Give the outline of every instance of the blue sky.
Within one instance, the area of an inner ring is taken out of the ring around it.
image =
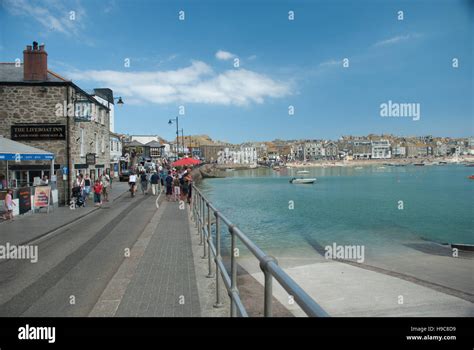
[[[10,62],[22,57],[22,49],[35,40],[46,45],[50,69],[72,79],[82,88],[109,87],[126,102],[116,115],[116,132],[136,134],[158,134],[171,140],[176,128],[167,124],[168,119],[177,115],[179,105],[185,106],[185,116],[179,118],[185,134],[207,134],[215,139],[237,142],[257,140],[312,138],[337,138],[346,134],[391,133],[402,135],[470,136],[474,134],[473,99],[473,60],[474,4],[468,0],[397,1],[393,0],[326,1],[162,1],[118,0],[112,1],[0,0],[0,62]],[[390,101],[402,103],[420,103],[421,119],[415,122],[410,118],[381,118],[379,104]],[[452,58],[459,59],[459,68],[452,68]],[[179,21],[179,10],[185,11],[185,21]],[[289,105],[295,106],[295,115],[288,115]],[[404,11],[404,21],[397,20],[399,10]],[[288,21],[288,11],[294,11],[294,21]],[[343,68],[343,58],[349,58],[349,67]],[[234,68],[234,58],[239,58],[240,67]],[[123,66],[126,58],[130,59],[130,67]],[[70,19],[70,11],[74,11],[75,19]]]

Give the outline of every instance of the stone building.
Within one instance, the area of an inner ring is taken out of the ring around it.
[[[23,63],[0,63],[0,135],[55,154],[55,174],[49,174],[49,164],[38,162],[23,162],[10,166],[10,179],[16,180],[16,184],[32,186],[33,177],[45,175],[57,179],[57,183],[52,185],[58,187],[60,203],[69,199],[75,176],[80,173],[89,173],[93,178],[110,171],[109,132],[109,109],[72,82],[49,70],[47,64],[47,54],[44,46],[34,42],[32,46],[28,45],[23,52]],[[7,171],[0,168],[0,173]]]

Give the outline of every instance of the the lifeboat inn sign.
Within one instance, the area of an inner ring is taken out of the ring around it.
[[[34,124],[30,124],[26,125],[15,125],[11,126],[11,139],[14,140],[64,140],[66,132],[65,125],[56,125]]]

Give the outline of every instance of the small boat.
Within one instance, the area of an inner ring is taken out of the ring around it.
[[[385,169],[385,167],[384,166],[380,166],[376,169]]]
[[[469,163],[464,166],[468,167],[474,167],[474,163]]]
[[[474,180],[474,175],[472,175],[468,177],[469,179]]]
[[[412,165],[417,166],[423,166],[426,164],[422,163],[415,163]]]
[[[235,170],[234,168],[228,168],[226,169],[224,170],[226,171],[230,171],[228,172],[232,171],[236,171]]]
[[[300,170],[296,172],[298,173],[296,174],[309,174],[309,171],[305,170]]]
[[[444,161],[440,161],[439,163],[438,161],[438,165],[447,165],[448,163]]]
[[[354,168],[356,170],[360,170],[364,168],[362,167],[358,166]]]
[[[289,182],[293,184],[313,184],[316,180],[316,178],[292,178]]]

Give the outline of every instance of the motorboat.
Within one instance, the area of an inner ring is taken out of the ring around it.
[[[297,174],[309,174],[309,171],[307,170],[301,170],[297,171]]]
[[[474,180],[474,175],[472,175],[468,177],[469,179]]]
[[[289,182],[293,184],[313,184],[316,180],[316,178],[292,178]]]

